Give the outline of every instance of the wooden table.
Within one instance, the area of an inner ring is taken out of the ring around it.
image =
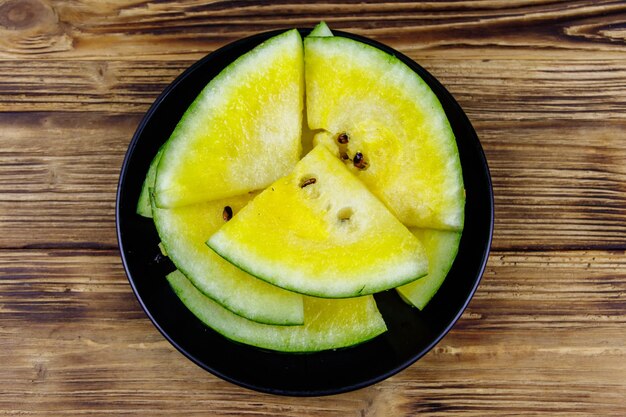
[[[626,62],[626,4],[622,1],[463,1],[412,3],[385,3],[229,2],[190,2],[0,0],[0,415],[164,415],[410,416],[422,412],[435,415],[626,415]],[[129,286],[118,255],[114,216],[116,184],[123,156],[139,120],[162,89],[194,61],[222,45],[255,32],[291,27],[309,27],[324,18],[332,27],[372,37],[410,56],[439,78],[463,106],[475,127],[488,156],[495,189],[496,223],[492,254],[480,288],[460,321],[435,349],[408,369],[376,386],[337,396],[301,399],[260,394],[222,381],[189,362],[162,337],[142,311]]]

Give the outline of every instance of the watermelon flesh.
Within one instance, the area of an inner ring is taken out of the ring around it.
[[[324,147],[317,147],[300,161],[293,172],[277,181],[256,197],[208,240],[207,244],[224,258],[255,276],[283,288],[309,295],[332,298],[352,297],[381,291],[415,280],[427,273],[427,259],[419,241],[387,210],[385,206]]]
[[[323,129],[325,133],[318,135],[314,143],[326,146],[340,159],[344,153],[347,166],[377,197],[381,199],[399,220],[407,226],[461,231],[463,227],[464,215],[464,192],[461,168],[454,135],[442,107],[434,93],[418,75],[398,59],[374,47],[344,37],[310,37],[305,39],[306,108],[309,129]],[[354,159],[357,153],[362,153],[365,168],[355,166]],[[342,147],[338,142],[339,135],[346,135],[348,142]]]
[[[243,194],[265,187],[280,177],[289,173],[300,157],[303,103],[303,62],[301,37],[295,29],[270,39],[236,60],[209,83],[185,113],[167,142],[157,169],[155,188],[156,205],[161,208],[171,208]]]
[[[303,320],[302,296],[271,285],[248,274],[221,258],[205,245],[205,240],[225,223],[225,212],[228,213],[227,206],[234,215],[251,199],[253,195],[244,195],[211,202],[207,202],[171,209],[163,209],[153,206],[154,221],[166,252],[177,268],[181,270],[199,290],[226,308],[239,315],[258,322],[285,325],[301,324]]]

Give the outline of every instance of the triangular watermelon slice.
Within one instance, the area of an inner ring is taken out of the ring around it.
[[[303,105],[303,63],[302,40],[297,30],[291,30],[269,40],[239,58],[225,69],[208,84],[185,113],[166,144],[156,172],[155,196],[158,208],[171,208],[243,194],[252,190],[261,189],[290,172],[300,157],[301,147],[300,141]]]
[[[407,226],[453,230],[462,230],[464,218],[464,190],[460,163],[454,135],[439,101],[427,84],[412,70],[398,59],[376,48],[348,38],[335,37],[309,37],[305,39],[305,66],[307,119],[310,129],[323,129],[324,133],[318,135],[314,143],[326,145],[338,158],[342,158],[354,173]]]
[[[302,159],[291,174],[277,181],[256,197],[207,241],[208,245],[223,257],[251,274],[280,287],[309,295],[332,298],[351,297],[382,291],[417,279],[427,273],[427,259],[420,243],[355,176],[350,173],[341,161],[333,156],[326,148],[318,146]]]

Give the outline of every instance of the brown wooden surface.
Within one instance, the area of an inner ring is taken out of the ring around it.
[[[385,2],[208,1],[150,2],[137,0],[97,1],[0,0],[0,415],[164,415],[410,416],[420,413],[432,415],[626,415],[626,4],[622,1],[509,1]],[[496,205],[496,227],[491,258],[479,290],[457,326],[432,352],[403,372],[372,387],[337,396],[301,399],[270,396],[237,387],[199,369],[171,347],[151,324],[134,298],[120,263],[114,229],[115,190],[122,158],[139,120],[162,89],[195,60],[231,41],[259,31],[298,26],[309,27],[324,18],[332,27],[372,37],[409,55],[439,78],[465,108],[485,148],[493,177]]]

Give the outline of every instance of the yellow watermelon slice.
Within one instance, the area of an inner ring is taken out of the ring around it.
[[[305,39],[305,67],[307,119],[310,129],[324,129],[316,138],[315,144],[323,144],[333,151],[373,193],[381,199],[404,225],[416,227],[462,231],[464,218],[464,192],[461,168],[454,135],[442,107],[434,93],[418,75],[398,59],[376,48],[348,38],[335,37],[309,37]]]
[[[165,146],[156,173],[155,194],[157,207],[171,208],[238,195],[265,187],[280,177],[289,173],[300,157],[300,141],[303,106],[303,72],[302,39],[295,29],[272,38],[236,60],[225,69],[207,85],[183,116]]]
[[[208,245],[226,259],[251,274],[280,287],[309,295],[332,298],[351,297],[368,294],[396,287],[425,275],[427,271],[427,260],[421,244],[345,166],[324,147],[316,147],[299,162],[291,174],[277,181],[256,197],[207,241]]]

